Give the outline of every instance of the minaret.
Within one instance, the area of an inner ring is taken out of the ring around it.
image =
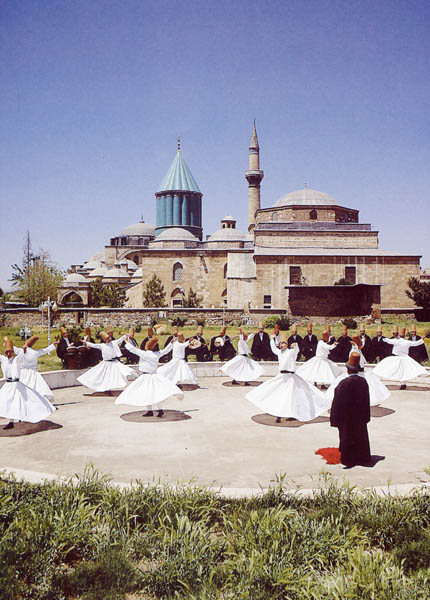
[[[248,231],[251,231],[255,225],[255,213],[260,207],[260,185],[265,173],[260,169],[259,152],[259,146],[255,123],[255,119],[249,148],[249,170],[245,171],[245,176],[248,182]]]

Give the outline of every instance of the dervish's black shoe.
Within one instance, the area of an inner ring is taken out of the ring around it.
[[[323,384],[320,389],[323,390],[327,390],[328,388],[327,386]]]
[[[10,422],[2,428],[5,430],[6,430],[14,428],[14,424],[12,420],[11,422]]]
[[[279,417],[276,418],[276,423],[281,423],[281,418]]]
[[[162,409],[158,410],[157,418],[158,417],[162,417],[164,415],[164,411],[165,410]]]
[[[240,385],[240,383],[235,380],[232,380],[232,385]]]
[[[406,389],[406,384],[401,384],[400,389],[401,390],[406,390],[407,388]]]
[[[145,417],[153,416],[153,412],[154,411],[150,410],[145,413],[142,415]]]

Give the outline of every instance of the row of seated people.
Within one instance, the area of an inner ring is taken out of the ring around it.
[[[186,357],[193,355],[198,362],[212,361],[216,355],[220,361],[227,361],[235,356],[236,352],[231,339],[226,332],[226,327],[222,327],[220,333],[212,338],[208,345],[203,336],[203,327],[199,326],[196,333],[192,338],[199,341],[200,346],[196,348],[187,348]],[[60,327],[61,338],[57,348],[57,355],[61,358],[64,368],[83,368],[93,366],[101,360],[100,350],[81,347],[75,348],[68,338],[67,329]],[[376,335],[372,339],[365,333],[365,326],[361,325],[359,334],[363,344],[362,351],[367,362],[372,363],[379,361],[392,354],[392,346],[384,342],[382,330],[379,326]],[[288,348],[295,342],[299,348],[298,360],[302,359],[306,361],[315,356],[318,339],[312,330],[312,323],[308,323],[306,335],[300,336],[297,331],[297,326],[293,324],[291,334],[288,339]],[[276,356],[271,351],[269,334],[264,331],[263,323],[259,323],[259,327],[252,340],[251,353],[256,360],[276,360]],[[335,336],[330,336],[329,343],[338,342],[336,347],[329,353],[329,358],[336,362],[347,362],[351,348],[352,339],[348,334],[348,330],[345,325],[342,330],[342,335],[336,340]],[[428,360],[427,348],[423,345],[418,347],[409,349],[410,356],[421,363]],[[138,356],[128,351],[123,343],[121,351],[128,365],[138,363]],[[411,325],[408,339],[415,341],[422,338],[417,334],[415,325]],[[147,335],[140,344],[140,348],[144,349],[147,342],[155,333],[150,326],[147,331]],[[394,325],[392,338],[405,337],[405,329],[399,333],[398,325]],[[94,343],[90,328],[86,327],[84,339]],[[279,327],[275,325],[274,330],[275,340],[279,340],[280,332]],[[169,336],[165,342],[164,347],[171,341],[178,329],[174,328],[173,335]],[[167,362],[172,357],[170,353],[161,358],[161,362]],[[114,339],[113,329],[107,326],[107,333]],[[131,337],[131,343],[138,346],[136,339]],[[163,334],[163,330],[158,327],[157,335]],[[326,327],[330,334],[330,324]],[[155,350],[160,349],[157,343]],[[73,363],[73,367],[67,365]]]

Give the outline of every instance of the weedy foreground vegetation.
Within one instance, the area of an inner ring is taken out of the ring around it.
[[[340,600],[354,599],[393,600],[428,599],[430,586],[430,490],[422,487],[406,498],[380,496],[335,483],[328,475],[322,476],[319,487],[310,498],[286,490],[282,476],[269,493],[249,499],[229,499],[205,489],[186,486],[175,488],[165,485],[145,485],[138,482],[124,491],[112,485],[109,480],[89,467],[83,475],[66,483],[52,482],[36,485],[3,478],[0,482],[1,557],[0,596],[2,600],[45,599],[128,600],[170,598],[192,600],[285,599]]]

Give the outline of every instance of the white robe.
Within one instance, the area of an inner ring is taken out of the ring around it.
[[[134,370],[115,359],[122,356],[119,346],[125,338],[125,335],[120,338],[107,343],[97,344],[86,341],[86,345],[91,348],[95,348],[101,350],[102,354],[102,361],[88,370],[76,380],[81,384],[97,392],[121,389],[127,385],[128,379],[134,376]]]
[[[319,339],[317,346],[315,356],[307,361],[297,369],[297,374],[307,381],[325,384],[329,384],[333,383],[335,379],[346,372],[345,368],[339,366],[328,358],[329,352],[335,348],[335,344],[329,344]]]
[[[0,391],[0,416],[10,419],[20,420],[27,422],[36,423],[46,418],[55,411],[55,407],[43,396],[38,392],[24,384],[20,379],[24,352],[10,359],[0,354],[1,367],[6,381]],[[9,379],[13,381],[7,381]]]
[[[45,380],[38,370],[38,358],[55,350],[55,345],[52,344],[43,349],[36,350],[30,347],[27,348],[25,354],[22,348],[14,348],[15,354],[18,355],[22,353],[23,357],[23,361],[20,376],[20,381],[29,387],[36,390],[43,396],[49,400],[53,400],[53,394]]]
[[[236,381],[245,382],[255,381],[263,374],[263,370],[259,363],[249,358],[250,351],[248,343],[252,340],[255,334],[249,334],[246,341],[242,334],[239,335],[238,350],[238,354],[222,366],[219,370]]]
[[[380,404],[388,398],[391,394],[391,392],[372,371],[364,371],[357,374],[367,381],[369,388],[370,406],[375,406]],[[336,379],[329,387],[326,393],[330,406],[334,397],[334,393],[337,386],[341,381],[349,376],[349,373],[345,373],[336,378]],[[350,353],[355,352],[360,354],[360,367],[364,368],[367,362],[363,354],[356,344],[354,343],[350,352]]]
[[[383,341],[393,346],[393,356],[389,356],[385,358],[377,364],[373,372],[377,376],[385,379],[403,382],[410,380],[427,373],[426,369],[423,366],[408,355],[408,348],[423,345],[425,340],[412,341],[401,338],[388,339],[383,337]]]
[[[197,384],[198,380],[192,369],[185,360],[185,353],[186,349],[189,345],[190,341],[180,342],[176,340],[173,344],[172,356],[171,361],[157,368],[157,373],[167,378],[175,384],[180,383],[188,383]]]
[[[169,353],[172,348],[171,343],[162,350],[158,351],[142,350],[127,342],[126,347],[129,351],[139,356],[139,370],[143,373],[134,381],[119,395],[115,401],[117,405],[124,404],[142,407],[151,407],[159,403],[172,396],[176,396],[182,399],[184,395],[180,388],[167,378],[157,373],[157,368],[159,360],[162,356]]]
[[[275,343],[271,339],[271,350],[278,357],[280,373],[246,394],[246,399],[265,412],[278,417],[294,418],[303,422],[312,420],[320,415],[328,409],[330,405],[327,400],[325,393],[311,385],[294,372],[296,368],[296,359],[299,352],[299,346],[282,351],[276,347]],[[289,371],[284,373],[281,371]]]

